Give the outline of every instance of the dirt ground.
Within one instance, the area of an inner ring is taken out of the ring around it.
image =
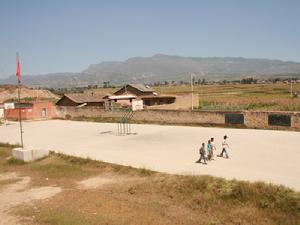
[[[296,224],[300,219],[300,194],[283,187],[264,184],[233,181],[204,176],[182,176],[157,173],[143,169],[137,169],[85,159],[71,157],[62,155],[52,154],[48,157],[31,163],[22,163],[11,158],[11,149],[0,147],[0,224],[19,225],[134,225],[184,225],[217,224],[227,225],[234,224],[253,225],[270,225],[277,224],[283,225]]]
[[[25,176],[26,177],[21,176],[15,172],[10,173],[4,173],[0,174],[0,182],[6,181],[9,185],[4,185],[4,182],[0,187],[0,216],[1,220],[0,221],[0,225],[14,225],[19,224],[19,219],[11,215],[7,212],[14,207],[21,204],[28,203],[34,200],[41,200],[49,198],[55,195],[61,191],[60,187],[45,186],[37,188],[28,188],[31,181],[31,177]]]
[[[299,144],[300,132],[241,129],[210,128],[198,127],[143,125],[132,125],[132,129],[137,135],[116,136],[117,124],[50,120],[52,121],[24,122],[24,137],[25,145],[30,147],[47,149],[75,156],[87,157],[113,163],[175,174],[205,174],[232,179],[255,181],[262,181],[285,185],[300,191],[300,165],[298,161],[300,157]],[[225,134],[229,136],[228,141],[230,147],[229,151],[230,159],[217,158],[206,166],[194,162],[199,158],[198,149],[202,142],[206,142],[211,137],[215,137],[218,153],[220,152],[222,138]],[[11,122],[9,126],[0,125],[0,142],[19,143],[19,124]]]
[[[27,176],[22,176],[14,171],[9,173],[0,173],[0,182],[2,182],[0,190],[0,219],[0,225],[9,225],[32,224],[34,221],[34,217],[32,218],[28,217],[22,218],[22,216],[13,214],[14,208],[22,206],[25,207],[29,207],[35,211],[39,211],[35,203],[39,200],[44,203],[49,203],[50,199],[67,188],[65,188],[54,186],[30,187],[31,177]],[[120,184],[123,182],[136,182],[140,179],[135,178],[135,179],[124,176],[109,176],[109,174],[101,175],[78,181],[75,183],[72,190],[73,194],[77,191],[83,190],[87,191],[89,190],[98,188],[104,185],[115,184],[113,185]],[[66,191],[64,195],[64,199],[65,198]],[[40,200],[47,200],[46,202]],[[20,211],[22,212],[22,208]]]

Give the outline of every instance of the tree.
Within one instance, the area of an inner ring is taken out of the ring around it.
[[[248,84],[257,83],[257,80],[252,78],[244,78],[241,80],[241,84]]]
[[[107,88],[111,87],[110,82],[111,81],[104,81],[103,84],[103,88]]]

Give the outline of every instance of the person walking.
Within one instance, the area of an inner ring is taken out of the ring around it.
[[[210,142],[211,144],[212,149],[211,154],[211,159],[214,160],[214,152],[216,152],[217,148],[216,150],[216,146],[214,142],[214,138],[211,138]]]
[[[222,157],[223,157],[224,153],[226,155],[224,156],[228,159],[229,158],[228,153],[229,146],[227,142],[227,137],[228,139],[227,135],[225,135],[223,140],[222,143],[222,151],[220,155],[217,156]]]
[[[211,160],[212,158],[212,149],[211,140],[208,140],[207,147],[208,160]]]
[[[208,164],[206,163],[205,152],[206,152],[205,149],[205,143],[202,143],[202,145],[199,150],[200,157],[198,161],[195,162],[197,163],[201,163],[202,158],[204,162],[204,164]]]

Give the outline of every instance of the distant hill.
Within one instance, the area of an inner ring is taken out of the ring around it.
[[[153,83],[159,81],[188,81],[190,73],[194,73],[196,79],[219,80],[225,79],[230,80],[241,79],[247,77],[253,77],[263,79],[274,77],[296,76],[300,78],[300,63],[296,62],[264,59],[253,59],[230,57],[211,57],[207,58],[199,57],[186,57],[158,54],[151,57],[136,57],[123,61],[102,62],[98,64],[93,64],[80,73],[62,73],[32,76],[23,76],[23,83],[33,86],[50,87],[58,88],[59,87],[69,87],[93,85],[101,85],[108,80],[110,84],[119,85],[130,82],[133,83]],[[16,83],[15,75],[6,79],[0,80],[0,83]]]

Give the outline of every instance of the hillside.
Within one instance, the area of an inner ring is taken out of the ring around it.
[[[21,99],[30,99],[37,98],[37,97],[41,99],[49,99],[54,100],[58,99],[58,96],[54,94],[47,90],[40,90],[32,89],[22,85],[21,90]],[[10,100],[19,98],[18,97],[18,90],[16,85],[0,85],[0,102],[4,102]]]
[[[32,86],[51,87],[55,88],[94,85],[98,85],[102,86],[104,82],[108,81],[114,85],[118,85],[130,82],[153,83],[159,81],[189,81],[189,73],[194,73],[196,79],[219,80],[225,79],[230,80],[241,79],[247,77],[253,77],[263,79],[274,77],[282,77],[286,76],[293,77],[300,77],[300,63],[295,62],[265,59],[253,59],[226,57],[212,57],[208,58],[198,57],[186,57],[158,54],[151,57],[136,57],[120,62],[115,61],[109,62],[102,62],[98,64],[93,64],[80,73],[62,73],[32,76],[23,76],[23,83]],[[0,81],[0,83],[15,83],[15,76]]]

